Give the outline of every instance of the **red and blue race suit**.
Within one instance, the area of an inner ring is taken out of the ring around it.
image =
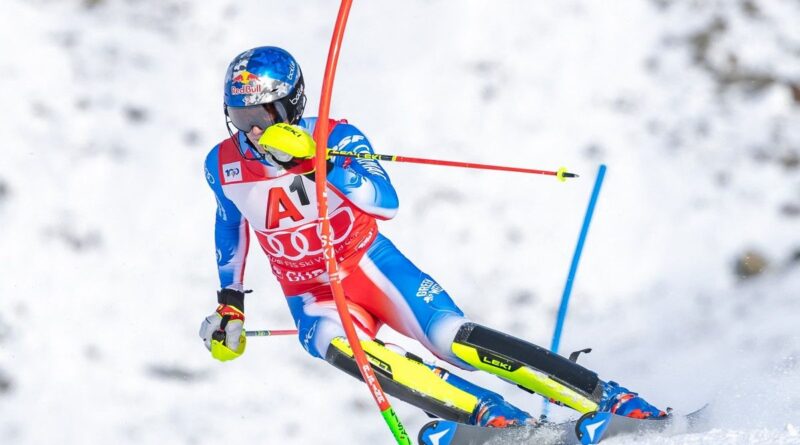
[[[221,287],[242,290],[251,228],[269,261],[272,271],[282,287],[304,347],[312,356],[323,357],[333,337],[344,335],[331,293],[320,241],[314,176],[293,174],[272,165],[268,160],[245,160],[231,137],[213,148],[206,159],[206,178],[217,199],[215,235],[218,268]],[[327,175],[329,216],[333,233],[334,250],[340,266],[340,276],[351,313],[362,331],[373,338],[384,323],[401,333],[419,341],[440,358],[461,367],[469,367],[452,354],[450,346],[460,326],[467,321],[445,290],[431,277],[419,269],[379,232],[376,221],[390,219],[397,213],[398,198],[386,172],[377,161],[335,156]],[[355,126],[340,121],[330,132],[327,145],[341,151],[374,153],[370,143]],[[244,150],[254,150],[242,132],[233,135]],[[313,134],[316,118],[302,119],[299,125]]]

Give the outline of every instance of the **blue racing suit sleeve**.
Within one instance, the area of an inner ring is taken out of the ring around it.
[[[329,172],[327,176],[329,183],[344,194],[349,201],[365,212],[379,219],[390,219],[396,215],[399,203],[397,194],[387,174],[378,161],[337,156],[333,158],[333,167]],[[358,153],[375,153],[370,143],[361,131],[351,124],[339,123],[330,134],[328,145],[339,151],[346,151]]]
[[[249,234],[247,221],[232,201],[225,196],[219,176],[218,161],[218,146],[209,153],[205,163],[205,172],[207,181],[215,195],[217,206],[215,225],[215,243],[217,264],[221,288],[243,289],[243,277],[249,243]]]

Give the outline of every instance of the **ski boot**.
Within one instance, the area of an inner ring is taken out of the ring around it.
[[[654,418],[666,416],[667,412],[658,409],[647,402],[636,393],[629,390],[612,381],[607,382],[602,382],[603,388],[603,394],[599,404],[598,410],[602,412],[610,412],[617,415],[640,419]]]
[[[502,428],[529,425],[536,425],[536,420],[526,412],[514,406],[507,402],[500,396],[496,394],[489,394],[481,399],[473,414],[470,423],[479,426],[485,427]]]
[[[531,415],[508,402],[500,395],[492,391],[472,383],[442,368],[434,367],[434,371],[438,376],[452,385],[477,397],[477,402],[467,423],[478,426],[485,427],[502,428],[529,425],[536,425],[536,421]]]

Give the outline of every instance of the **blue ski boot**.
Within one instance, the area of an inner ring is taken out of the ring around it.
[[[485,427],[503,428],[512,426],[533,425],[537,423],[531,415],[507,402],[501,395],[470,382],[442,368],[429,365],[438,376],[452,385],[475,396],[479,400],[468,421],[469,424]]]
[[[533,425],[537,422],[528,413],[510,404],[497,394],[490,394],[485,396],[481,399],[472,416],[471,423],[478,426],[487,427],[502,428],[516,426]]]
[[[617,415],[640,419],[660,417],[666,416],[667,413],[651,405],[642,398],[638,396],[638,394],[620,386],[617,382],[610,381],[608,382],[601,382],[603,386],[603,395],[599,404],[598,410],[602,412],[610,412]]]

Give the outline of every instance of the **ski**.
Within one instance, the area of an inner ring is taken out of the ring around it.
[[[595,444],[606,438],[620,435],[643,434],[667,431],[674,433],[698,431],[702,426],[706,412],[707,405],[687,415],[671,414],[667,417],[655,419],[635,419],[607,413],[595,412],[588,413],[576,420],[559,423],[545,423],[531,427],[505,428],[489,428],[463,424],[451,421],[437,420],[429,422],[421,428],[418,441],[420,445],[483,445],[504,444],[527,445],[558,445]]]

